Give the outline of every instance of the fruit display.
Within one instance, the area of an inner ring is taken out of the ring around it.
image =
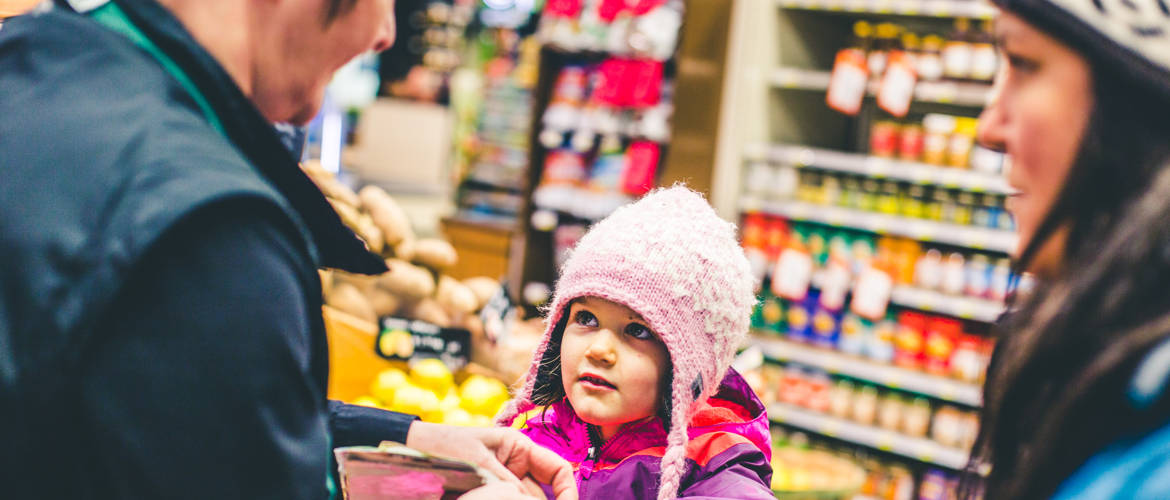
[[[493,425],[493,418],[509,397],[508,387],[500,380],[479,374],[453,374],[443,362],[433,357],[412,361],[407,372],[398,368],[388,368],[381,372],[370,382],[369,394],[353,399],[352,404],[381,408],[417,416],[424,421],[454,425],[487,427]]]
[[[430,238],[419,238],[415,233],[406,214],[390,195],[378,186],[366,186],[355,192],[318,164],[306,163],[302,168],[320,188],[346,225],[365,243],[370,251],[385,258],[390,271],[378,276],[355,275],[338,271],[321,271],[325,304],[375,324],[381,317],[392,316],[421,320],[445,328],[457,327],[479,333],[482,329],[481,322],[475,313],[481,310],[499,287],[498,281],[484,276],[460,281],[444,273],[456,264],[458,257],[456,250],[446,241]]]

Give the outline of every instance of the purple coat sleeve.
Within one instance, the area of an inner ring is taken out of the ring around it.
[[[735,445],[712,458],[705,465],[693,467],[684,480],[685,488],[679,493],[679,498],[698,500],[703,499],[775,500],[775,496],[770,487],[772,468],[761,450],[752,445],[744,443]]]

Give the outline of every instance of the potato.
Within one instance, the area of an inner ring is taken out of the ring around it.
[[[396,258],[406,261],[410,261],[414,259],[416,242],[415,238],[413,236],[406,238],[393,247],[393,252]]]
[[[345,225],[356,233],[361,223],[361,212],[353,206],[331,198],[329,201]]]
[[[327,297],[331,292],[333,285],[333,271],[328,269],[319,269],[318,271],[321,283],[322,295],[323,297]]]
[[[326,300],[327,304],[339,310],[365,320],[376,323],[378,318],[372,306],[366,297],[358,288],[351,284],[347,283],[342,283],[335,286],[329,295]]]
[[[462,281],[475,295],[477,300],[477,311],[483,308],[492,297],[498,292],[500,285],[498,281],[494,279],[486,277],[473,277]]]
[[[435,281],[430,272],[404,261],[396,259],[390,259],[386,261],[390,270],[378,277],[377,282],[378,286],[385,290],[406,300],[416,300],[432,296],[435,290]]]
[[[370,185],[361,189],[357,195],[363,208],[368,212],[377,226],[382,230],[386,245],[395,246],[405,238],[413,238],[414,234],[407,216],[400,206],[381,188]]]
[[[354,274],[338,270],[334,272],[334,281],[338,284],[344,283],[349,284],[355,287],[364,295],[369,296],[376,287],[378,277],[360,274]]]
[[[415,254],[412,261],[416,263],[427,267],[436,271],[441,272],[454,266],[457,261],[457,255],[455,250],[451,244],[443,240],[437,239],[421,239],[415,245]]]
[[[372,219],[368,215],[362,214],[359,219],[359,226],[355,232],[365,241],[369,250],[374,253],[381,254],[385,246],[385,243],[382,231],[373,223]]]
[[[459,281],[449,276],[441,276],[439,280],[436,292],[436,301],[438,302],[455,316],[473,313],[477,310],[478,302],[475,295],[470,288]]]
[[[379,287],[374,287],[374,289],[368,292],[367,296],[375,313],[379,318],[394,315],[399,309],[402,303],[401,299],[387,291]]]
[[[424,321],[446,328],[451,327],[451,318],[440,304],[434,299],[427,298],[420,301],[415,305],[409,316],[413,319]]]
[[[319,162],[314,162],[303,163],[302,168],[309,177],[318,187],[326,197],[341,201],[355,207],[361,204],[358,195],[346,185],[340,181],[330,172],[321,167]]]

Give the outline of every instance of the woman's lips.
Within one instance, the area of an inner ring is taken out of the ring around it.
[[[588,389],[603,390],[617,390],[615,385],[599,375],[588,373],[579,375],[578,382]]]

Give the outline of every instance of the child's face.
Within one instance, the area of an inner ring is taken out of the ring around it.
[[[567,396],[575,411],[583,421],[601,427],[603,436],[608,439],[622,424],[638,420],[655,414],[660,397],[660,388],[669,368],[669,354],[661,341],[636,312],[621,304],[594,297],[576,300],[571,306],[561,345],[562,380]]]

